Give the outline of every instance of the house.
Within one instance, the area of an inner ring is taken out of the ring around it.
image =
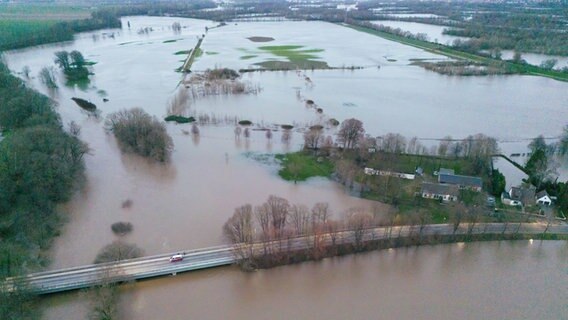
[[[481,178],[477,177],[458,175],[451,174],[445,173],[439,173],[438,178],[438,182],[442,184],[448,184],[457,186],[461,189],[466,189],[481,192],[483,183]]]
[[[550,206],[552,203],[552,199],[549,195],[546,190],[542,190],[536,194],[536,204],[541,205]]]
[[[459,190],[458,186],[445,184],[430,183],[424,182],[421,187],[421,191],[420,192],[422,197],[428,199],[436,199],[446,201],[458,201]]]
[[[518,200],[512,199],[509,193],[507,192],[502,192],[501,197],[501,201],[504,205],[515,206],[520,206],[523,204]]]
[[[530,206],[534,204],[535,194],[536,188],[531,185],[521,185],[523,186],[514,187],[510,188],[508,192],[502,192],[501,199],[504,204],[514,206],[524,205],[525,206]]]

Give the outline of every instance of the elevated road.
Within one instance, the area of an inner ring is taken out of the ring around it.
[[[174,275],[178,273],[229,265],[237,262],[231,246],[217,246],[195,250],[177,252],[126,260],[118,262],[90,265],[30,274],[16,279],[8,279],[2,283],[3,290],[12,291],[15,284],[20,281],[26,284],[37,294],[47,294],[90,287],[105,283],[118,283],[168,275]],[[454,229],[453,225],[440,224],[436,225],[381,227],[357,231],[351,230],[346,230],[330,234],[319,235],[317,239],[318,245],[329,245],[334,241],[341,244],[353,244],[392,238],[405,238],[418,235],[426,236],[454,234]],[[476,224],[470,231],[466,223],[462,223],[455,234],[512,234],[535,235],[542,234],[546,229],[546,233],[568,235],[568,225],[552,225],[548,227],[543,224],[522,224],[514,223],[502,224],[498,223]],[[283,248],[290,251],[310,249],[315,243],[314,236],[305,236],[264,243],[257,243],[251,246],[253,254],[260,254],[269,246],[274,252]],[[180,254],[184,257],[182,261],[170,262],[169,258],[175,254]]]

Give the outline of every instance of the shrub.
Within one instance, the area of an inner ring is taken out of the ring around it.
[[[206,72],[206,76],[208,80],[219,80],[217,79],[232,80],[236,79],[240,76],[238,72],[232,69],[224,68],[220,69],[207,70]]]
[[[111,230],[117,235],[121,236],[126,235],[126,234],[131,232],[133,227],[131,223],[127,222],[117,222],[111,225]]]
[[[292,125],[285,124],[281,125],[281,128],[285,130],[290,130],[294,128],[294,126]]]
[[[323,128],[323,126],[321,125],[312,125],[314,126],[310,126],[309,129],[312,130],[322,130]]]
[[[94,261],[95,264],[118,261],[127,259],[131,259],[141,257],[144,251],[133,244],[128,244],[121,241],[116,241],[106,246],[98,253],[96,258]]]
[[[165,118],[164,120],[168,122],[173,121],[177,123],[190,123],[195,121],[195,118],[193,117],[187,117],[175,115],[170,115],[166,117]]]
[[[248,120],[242,120],[237,123],[240,125],[247,126],[252,125],[252,122]]]
[[[75,97],[71,98],[76,104],[85,110],[93,112],[94,110],[95,112],[97,108],[96,105],[86,100],[80,98],[76,98]]]
[[[107,130],[113,132],[118,141],[120,146],[123,151],[136,153],[142,156],[151,158],[157,161],[164,162],[168,160],[173,148],[173,143],[172,138],[168,135],[165,125],[156,118],[149,115],[143,110],[139,108],[135,108],[128,110],[123,110],[109,115],[105,125]]]
[[[341,123],[339,121],[334,118],[333,118],[329,120],[329,124],[331,124],[333,126],[337,126]]]

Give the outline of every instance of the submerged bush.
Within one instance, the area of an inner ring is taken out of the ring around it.
[[[165,125],[156,118],[151,116],[143,110],[139,108],[132,108],[134,109],[120,111],[110,114],[107,119],[105,125],[107,130],[113,132],[118,141],[120,146],[123,151],[136,153],[142,156],[151,158],[157,161],[164,162],[168,160],[173,148],[173,143],[172,138],[168,135]]]
[[[132,224],[128,222],[117,222],[111,225],[111,230],[112,230],[114,234],[119,235],[121,236],[131,232],[133,228]]]
[[[252,122],[248,120],[242,120],[237,123],[240,125],[247,126],[252,125]]]
[[[89,101],[79,98],[74,97],[72,98],[71,98],[76,104],[85,110],[90,111],[96,111],[97,108],[95,104],[94,104]]]
[[[294,128],[294,126],[292,125],[285,124],[281,125],[281,128],[285,130],[290,130]]]
[[[236,79],[240,76],[238,72],[232,69],[224,68],[220,68],[222,69],[217,69],[207,70],[206,72],[206,76],[208,80],[219,80],[217,79],[232,80]]]
[[[98,253],[96,258],[94,261],[95,264],[118,261],[127,259],[131,259],[141,257],[144,251],[133,244],[128,244],[121,241],[116,241],[106,246]]]
[[[176,115],[170,115],[166,117],[165,118],[164,120],[168,122],[173,121],[177,123],[190,123],[195,121],[195,118],[193,117],[187,117]]]

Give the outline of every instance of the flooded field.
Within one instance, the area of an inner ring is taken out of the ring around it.
[[[448,27],[415,22],[397,21],[381,20],[379,21],[374,21],[371,23],[378,25],[382,25],[387,26],[393,28],[399,28],[404,31],[408,31],[414,34],[421,33],[425,33],[428,37],[428,41],[443,44],[451,45],[455,39],[460,39],[465,40],[468,38],[448,35],[443,34],[443,30],[448,28]]]
[[[544,61],[552,59],[558,60],[554,68],[557,69],[561,69],[568,66],[568,57],[558,56],[547,55],[543,54],[529,53],[522,53],[520,57],[528,63],[533,65],[540,66]],[[514,55],[514,50],[502,50],[502,59],[512,59]]]
[[[79,34],[75,41],[13,51],[6,54],[8,65],[16,73],[29,66],[32,76],[27,83],[56,100],[64,123],[74,121],[82,127],[81,137],[92,150],[86,158],[87,186],[63,209],[69,213],[69,221],[53,244],[51,269],[91,263],[99,249],[116,239],[109,226],[116,221],[131,221],[135,230],[125,238],[151,254],[221,244],[221,226],[237,206],[247,203],[261,204],[271,193],[310,206],[317,202],[329,202],[336,216],[352,207],[370,207],[372,203],[349,195],[340,185],[323,178],[295,184],[284,181],[276,175],[277,167],[270,161],[258,161],[254,155],[298,150],[302,143],[301,132],[294,132],[290,144],[281,143],[279,130],[270,141],[262,131],[253,131],[250,139],[235,140],[233,119],[245,119],[268,126],[289,123],[301,128],[333,118],[340,120],[354,117],[362,120],[368,133],[376,136],[396,131],[408,137],[417,136],[425,142],[450,135],[457,139],[477,132],[498,137],[505,152],[525,152],[527,139],[538,135],[557,136],[568,119],[568,84],[544,78],[520,76],[478,77],[446,77],[409,64],[414,59],[447,59],[436,55],[337,25],[319,22],[263,22],[230,24],[216,29],[214,22],[182,18],[125,17],[122,28]],[[347,299],[346,281],[354,281],[361,286],[360,304],[368,305],[358,317],[375,314],[380,306],[393,306],[388,299],[378,299],[382,282],[396,282],[411,273],[398,273],[386,252],[258,272],[253,274],[242,274],[235,269],[227,268],[138,284],[124,290],[124,319],[154,319],[160,316],[157,301],[172,311],[191,303],[190,318],[224,318],[235,313],[235,318],[247,318],[257,310],[267,311],[281,300],[286,286],[298,294],[289,294],[286,303],[290,305],[304,301],[309,292],[330,292],[313,306],[301,305],[280,318],[315,315],[333,298]],[[104,119],[110,112],[138,106],[160,119],[166,116],[170,103],[180,89],[181,74],[174,71],[186,56],[174,53],[193,48],[199,37],[206,33],[202,50],[193,67],[197,72],[216,67],[257,68],[256,63],[286,59],[261,46],[298,46],[331,67],[362,66],[362,70],[328,70],[248,73],[243,75],[245,81],[261,89],[257,94],[233,96],[213,96],[190,101],[183,111],[189,114],[206,114],[223,120],[214,125],[201,126],[199,139],[184,134],[191,126],[167,124],[175,145],[171,163],[164,165],[154,164],[136,156],[121,154],[113,136],[104,133]],[[39,69],[53,65],[53,53],[60,50],[80,50],[94,65],[90,84],[66,85],[60,75],[58,91],[50,91],[37,80]],[[49,319],[57,319],[70,310],[85,310],[85,303],[79,294],[56,296],[50,303]],[[423,253],[434,249],[441,258],[453,255],[457,247],[440,247],[412,254],[404,253],[400,263],[414,265]],[[72,96],[87,99],[99,106],[100,116],[90,116],[71,101]],[[426,290],[429,272],[439,272],[437,259],[430,259],[415,280]],[[494,265],[494,246],[481,244],[476,259]],[[299,271],[305,273],[303,282],[306,292],[287,280]],[[416,291],[412,300],[436,299],[425,291]],[[319,114],[306,106],[305,99],[314,100],[324,113]],[[413,288],[409,282],[397,289],[400,298]],[[226,309],[206,306],[215,299],[225,302]],[[272,37],[273,41],[262,43],[250,41],[249,37]],[[175,21],[182,24],[181,32],[176,32],[170,27]],[[502,318],[512,314],[496,310],[492,315]],[[477,262],[464,261],[468,269],[475,269]],[[410,319],[417,311],[411,308],[403,318]],[[121,208],[125,200],[132,200],[131,208]],[[468,314],[456,306],[453,315]],[[527,272],[521,268],[511,273],[521,276]],[[477,293],[494,287],[487,283]],[[456,302],[457,306],[467,301],[469,295]],[[482,280],[486,274],[479,273],[473,279]],[[242,295],[234,293],[242,287],[247,288]],[[342,318],[348,317],[346,313],[336,312]],[[496,297],[509,301],[503,294]],[[535,264],[545,264],[537,258]]]

